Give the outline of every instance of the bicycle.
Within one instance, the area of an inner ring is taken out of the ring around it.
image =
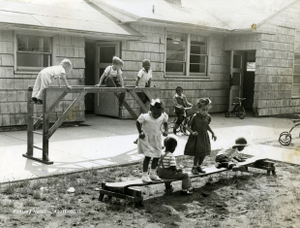
[[[282,132],[280,135],[278,140],[281,145],[286,146],[290,145],[290,144],[292,140],[292,136],[291,134],[292,130],[298,126],[300,126],[300,119],[293,119],[292,121],[294,124],[291,129],[287,132]],[[300,134],[299,132],[299,136],[300,138]]]
[[[241,119],[244,119],[246,115],[246,112],[242,104],[242,101],[246,99],[247,98],[242,98],[236,97],[233,101],[232,106],[234,106],[233,110],[231,111],[227,110],[225,113],[225,117],[229,117],[231,115],[229,114],[234,114]]]
[[[185,135],[188,136],[189,136],[190,132],[186,130],[186,127],[188,127],[188,124],[191,118],[191,114],[190,117],[187,112],[187,110],[189,110],[193,107],[185,107],[184,109],[185,115],[183,120],[179,127],[176,129],[176,133],[180,132]],[[174,126],[177,120],[177,117],[175,117],[172,122],[173,124],[172,128],[174,128]]]

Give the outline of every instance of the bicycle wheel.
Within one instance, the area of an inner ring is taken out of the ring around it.
[[[230,115],[229,111],[226,111],[225,113],[225,117],[229,117]]]
[[[279,137],[279,142],[281,145],[286,146],[290,145],[291,141],[292,141],[292,137],[290,133],[288,132],[282,132]]]
[[[238,112],[238,116],[240,119],[244,119],[246,115],[246,113],[244,107],[239,107]]]
[[[188,116],[187,119],[186,117],[180,126],[180,130],[184,135],[189,136],[190,132],[187,130],[186,129],[186,125],[187,127],[190,120],[190,119]]]

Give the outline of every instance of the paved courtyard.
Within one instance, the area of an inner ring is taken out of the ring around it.
[[[78,126],[59,128],[51,138],[49,151],[50,159],[55,163],[52,165],[46,165],[36,161],[23,157],[22,154],[26,153],[27,145],[27,131],[22,131],[0,132],[0,183],[47,176],[79,171],[87,169],[106,167],[141,161],[144,157],[137,153],[137,147],[133,142],[137,137],[137,133],[134,120],[123,120],[112,118],[93,115],[87,115],[83,126]],[[213,150],[232,145],[237,137],[241,136],[245,137],[250,145],[243,151],[250,154],[262,157],[295,164],[300,164],[300,143],[299,134],[300,128],[293,130],[293,134],[292,145],[285,147],[281,146],[278,142],[278,137],[281,132],[290,130],[292,123],[291,119],[286,118],[264,117],[257,117],[247,116],[243,121],[234,116],[227,118],[222,114],[212,114],[212,120],[211,127],[219,139],[211,144]],[[182,155],[187,138],[187,136],[176,135],[170,134],[178,140],[178,146],[176,151],[176,155]],[[41,146],[42,139],[41,136],[35,136],[35,144]],[[34,150],[34,157],[42,157],[41,152]]]

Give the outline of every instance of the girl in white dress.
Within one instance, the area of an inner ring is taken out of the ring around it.
[[[138,148],[138,153],[143,154],[145,157],[143,163],[143,174],[142,181],[147,183],[153,181],[161,181],[156,172],[157,165],[162,152],[162,135],[167,137],[168,133],[168,125],[167,123],[168,119],[168,115],[164,111],[163,104],[160,99],[152,99],[150,103],[150,110],[148,113],[142,114],[139,116],[136,122],[136,126],[139,133]],[[151,168],[149,176],[148,174],[148,169],[151,158],[152,158]],[[161,131],[161,127],[163,125],[164,129],[163,134]]]

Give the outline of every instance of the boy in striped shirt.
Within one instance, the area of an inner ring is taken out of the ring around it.
[[[182,180],[182,189],[181,194],[185,195],[189,195],[193,194],[192,189],[190,178],[188,174],[183,172],[182,173],[182,169],[177,169],[175,156],[173,154],[177,146],[177,142],[175,138],[169,137],[168,137],[164,140],[165,152],[162,156],[161,156],[158,168],[158,174],[160,178]]]

